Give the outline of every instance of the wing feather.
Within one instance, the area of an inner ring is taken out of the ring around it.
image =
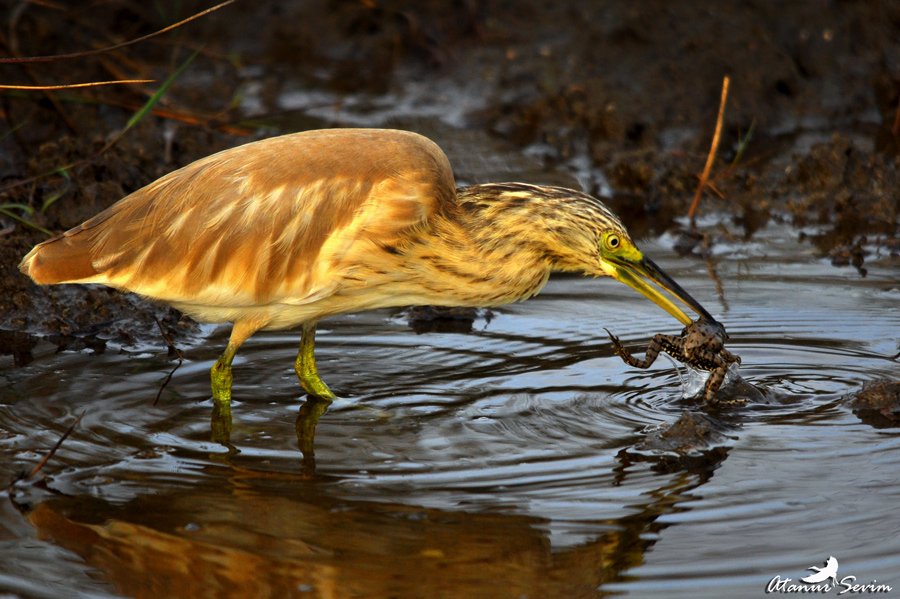
[[[62,235],[74,255],[90,255],[90,268],[79,268],[74,279],[41,282],[99,282],[161,300],[203,306],[257,306],[276,303],[295,304],[321,297],[355,266],[347,260],[360,260],[379,243],[394,243],[415,228],[425,226],[434,213],[451,208],[456,193],[449,162],[435,143],[413,133],[387,130],[325,130],[294,134],[252,143],[202,159],[166,176],[127,197],[84,224]],[[41,251],[49,241],[35,248],[23,262],[23,271]]]

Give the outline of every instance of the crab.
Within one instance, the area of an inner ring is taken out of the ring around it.
[[[619,356],[629,365],[644,369],[648,368],[656,359],[662,350],[677,360],[697,369],[711,372],[705,386],[704,398],[707,403],[720,403],[713,397],[723,383],[728,369],[732,363],[741,363],[741,359],[724,348],[728,336],[723,325],[714,320],[701,318],[685,327],[680,336],[658,334],[654,336],[646,351],[644,360],[640,360],[631,355],[622,345],[618,338],[606,330]],[[742,401],[722,403],[743,403]]]

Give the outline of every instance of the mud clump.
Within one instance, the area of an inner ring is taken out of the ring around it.
[[[660,430],[652,432],[646,440],[637,446],[638,451],[671,452],[680,455],[695,454],[721,442],[725,439],[724,431],[728,430],[727,426],[711,417],[696,413],[683,413],[676,422]]]
[[[791,214],[795,225],[826,224],[830,229],[827,233],[812,237],[812,241],[825,253],[841,245],[853,245],[857,237],[864,234],[896,234],[900,207],[900,161],[899,157],[861,151],[847,136],[837,134],[830,142],[814,145],[808,155],[795,157],[794,161],[785,171],[785,175],[773,191]]]
[[[727,434],[733,427],[719,420],[700,413],[685,412],[675,422],[650,432],[644,440],[633,448],[624,450],[617,457],[626,465],[632,462],[650,462],[655,471],[667,473],[686,471],[695,473],[705,478],[710,476],[715,469],[728,455]]]
[[[494,314],[489,310],[481,310],[469,307],[423,306],[414,306],[404,311],[409,326],[418,334],[431,333],[466,333],[471,332],[476,319],[480,317],[489,323]]]
[[[900,426],[900,381],[885,378],[865,383],[859,391],[848,395],[843,398],[844,403],[864,422],[876,428],[895,428]]]
[[[867,271],[863,266],[866,256],[870,253],[863,247],[867,240],[867,236],[862,236],[854,242],[855,243],[837,246],[830,250],[828,254],[832,265],[837,266],[854,266],[862,276],[866,275]]]

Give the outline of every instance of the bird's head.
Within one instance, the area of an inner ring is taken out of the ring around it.
[[[705,319],[712,320],[708,312],[676,282],[638,249],[625,230],[620,225],[607,227],[599,233],[598,249],[597,254],[599,268],[602,273],[628,285],[661,307],[686,326],[693,320],[665,295],[643,279],[648,279],[677,298]]]
[[[479,186],[484,197],[492,197],[495,202],[486,210],[495,212],[504,229],[511,235],[538,243],[554,270],[579,271],[596,276],[609,276],[631,287],[661,307],[683,324],[688,325],[693,320],[667,296],[650,284],[648,280],[678,299],[702,317],[712,320],[708,312],[677,283],[639,250],[619,218],[600,201],[585,193],[565,188],[519,184],[492,184]]]

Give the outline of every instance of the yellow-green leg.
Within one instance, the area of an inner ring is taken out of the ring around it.
[[[229,344],[225,351],[214,365],[211,371],[211,384],[214,401],[218,404],[226,403],[230,403],[231,397],[231,388],[233,380],[232,369],[232,362],[238,348]]]
[[[231,388],[233,379],[231,366],[238,347],[230,342],[225,351],[216,362],[211,370],[211,384],[214,403],[211,419],[212,440],[223,445],[229,445],[232,428],[231,399]]]
[[[316,322],[308,322],[303,325],[301,342],[299,352],[295,364],[295,370],[303,387],[309,395],[327,400],[335,400],[336,396],[321,379],[318,374],[315,362],[314,350]]]
[[[232,363],[239,347],[254,333],[265,325],[267,321],[255,320],[235,321],[231,334],[228,345],[223,353],[214,365],[211,371],[211,384],[214,401],[218,404],[229,404],[231,399],[231,388],[233,379],[232,372]]]
[[[338,398],[320,378],[315,363],[314,350],[316,322],[308,322],[303,325],[300,349],[295,364],[295,370],[305,391],[309,394],[308,403],[306,407],[310,413],[315,413],[315,417],[309,417],[305,411],[301,408],[301,414],[307,422],[306,429],[310,434],[301,435],[302,431],[298,427],[298,440],[302,437],[310,439],[308,444],[311,449],[312,432],[318,419],[333,401],[355,409],[364,409],[376,412],[380,418],[388,418],[388,413],[372,407],[364,406]],[[324,405],[320,402],[309,403],[313,398],[326,401]]]

